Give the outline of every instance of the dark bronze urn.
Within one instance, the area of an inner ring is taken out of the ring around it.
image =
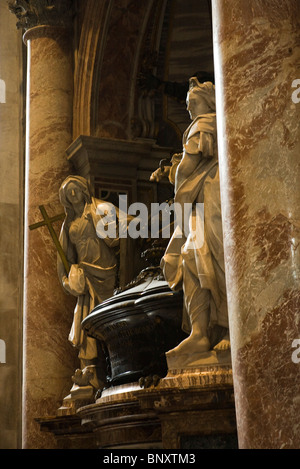
[[[185,336],[181,328],[182,322],[183,296],[182,291],[175,292],[170,289],[158,266],[151,266],[144,269],[128,288],[119,292],[96,307],[82,323],[83,328],[88,335],[95,338],[102,344],[102,348],[106,356],[107,368],[107,387],[136,382],[141,378],[152,376],[164,377],[167,373],[167,366],[165,353],[180,343]]]

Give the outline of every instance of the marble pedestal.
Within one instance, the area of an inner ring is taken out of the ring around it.
[[[81,407],[75,415],[39,420],[41,430],[53,432],[58,442],[58,446],[64,449],[70,448],[85,449],[89,448],[102,449],[206,449],[237,448],[235,413],[231,366],[206,366],[199,368],[191,368],[184,370],[173,370],[155,386],[143,389],[136,383],[127,384],[108,389],[95,403]]]

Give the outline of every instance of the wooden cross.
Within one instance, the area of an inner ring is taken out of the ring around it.
[[[65,214],[63,213],[55,216],[51,218],[48,215],[44,206],[39,206],[39,208],[43,217],[43,221],[34,224],[29,226],[29,230],[34,230],[38,228],[43,226],[47,226],[48,229],[56,247],[65,268],[68,275],[70,269],[69,264],[67,260],[64,252],[55,231],[53,228],[52,223],[53,223],[64,218]]]

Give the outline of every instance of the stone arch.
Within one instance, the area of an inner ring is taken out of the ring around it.
[[[108,0],[101,2],[98,0],[90,0],[89,7],[85,10],[78,48],[77,61],[75,72],[74,107],[73,132],[74,139],[81,135],[91,135],[91,113],[93,98],[93,86],[95,74],[97,74],[102,55],[101,51],[105,42],[106,28],[107,20],[110,14],[112,2]]]
[[[178,81],[186,80],[191,74],[198,70],[213,71],[211,18],[208,0],[188,0],[185,6],[178,0],[151,0],[145,3],[138,0],[125,0],[121,3],[114,0],[90,0],[78,18],[78,45],[76,54],[74,86],[73,140],[82,135],[101,138],[127,139],[146,138],[157,140],[158,145],[180,149],[182,133],[190,123],[189,117],[184,105],[158,93],[145,94],[139,89],[138,80],[140,72],[145,68],[163,80]]]

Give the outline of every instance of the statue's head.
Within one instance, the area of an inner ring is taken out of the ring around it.
[[[59,193],[60,202],[64,207],[66,212],[72,210],[74,204],[82,203],[91,203],[91,192],[90,187],[88,181],[84,178],[80,176],[70,176],[65,179],[60,188]]]
[[[187,110],[189,111],[191,119],[195,119],[199,115],[215,112],[215,87],[213,83],[208,81],[209,82],[200,83],[196,77],[191,77],[189,81],[189,90],[187,94]]]

